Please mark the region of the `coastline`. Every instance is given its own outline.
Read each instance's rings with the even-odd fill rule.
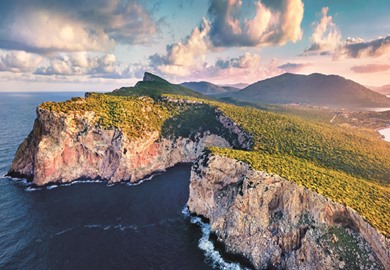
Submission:
[[[383,140],[389,142],[390,142],[390,127],[386,127],[388,128],[384,128],[377,130],[381,135]]]

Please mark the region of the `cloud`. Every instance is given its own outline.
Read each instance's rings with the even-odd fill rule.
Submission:
[[[261,59],[259,55],[247,53],[245,53],[245,54],[235,58],[230,58],[226,60],[218,59],[214,65],[220,69],[228,69],[235,68],[240,69],[259,68],[261,63]]]
[[[291,72],[293,73],[302,71],[304,68],[313,65],[310,63],[288,63],[278,66],[278,68],[286,72]]]
[[[130,44],[141,43],[150,40],[150,36],[157,32],[157,25],[145,7],[136,0],[102,0],[96,1],[92,0],[80,1],[67,0],[57,1],[35,0],[37,1],[20,0],[16,1],[7,1],[7,4],[3,4],[0,13],[0,48],[11,50],[21,50],[45,54],[55,52],[96,51],[106,52],[112,50],[116,43]]]
[[[68,55],[62,56],[57,57],[50,60],[50,65],[45,67],[40,67],[35,70],[34,75],[45,75],[49,76],[54,75],[70,76],[85,75],[89,75],[94,77],[105,78],[122,78],[126,75],[126,72],[118,73],[116,69],[116,59],[115,55],[111,54],[107,54],[100,56],[91,56],[84,52],[80,53],[76,53]]]
[[[290,41],[294,42],[300,39],[302,35],[302,31],[300,27],[303,16],[303,3],[299,0],[281,0],[276,2],[267,0],[254,2],[250,1],[228,0],[212,0],[209,7],[207,17],[202,19],[201,23],[182,41],[167,46],[165,54],[153,54],[149,58],[151,68],[156,70],[161,73],[171,75],[186,76],[191,74],[192,70],[196,69],[204,64],[206,54],[215,51],[222,50],[218,47],[229,47],[278,45],[282,45]]]
[[[209,23],[205,20],[203,20],[202,24],[194,29],[190,35],[182,42],[170,45],[167,48],[167,55],[165,58],[165,62],[172,65],[185,66],[191,65],[194,61],[194,58],[200,55],[204,55],[211,47],[208,40],[208,34],[210,30]]]
[[[208,78],[212,78],[214,81],[218,81],[222,83],[233,83],[242,82],[249,83],[281,74],[283,71],[278,66],[278,60],[274,59],[267,62],[263,62],[260,56],[256,54],[246,53],[240,56],[226,59],[219,59],[212,65],[207,65],[201,70],[191,72],[192,76]]]
[[[274,59],[268,62],[263,62],[258,54],[245,53],[245,54],[235,57],[221,59],[221,58],[212,63],[203,62],[198,64],[187,67],[177,66],[164,66],[164,68],[168,68],[172,70],[161,69],[157,71],[170,80],[176,80],[184,78],[187,80],[205,80],[217,83],[223,83],[252,82],[272,76],[278,75],[282,73],[282,70],[278,68],[278,62]]]
[[[28,53],[27,53],[23,51],[12,51],[6,53],[2,55],[0,55],[0,71],[6,71],[15,73],[28,72],[32,71],[41,63],[42,59],[43,58],[34,54]]]
[[[301,39],[302,35],[302,31],[300,26],[303,18],[304,6],[301,0],[262,1],[263,3],[259,1],[225,0],[213,0],[208,10],[208,18],[211,25],[210,38],[215,46],[220,47],[229,47],[234,46],[236,47],[245,46],[249,47],[263,45],[267,46],[272,45],[283,45],[290,41],[295,42]]]
[[[151,55],[149,59],[151,67],[156,69],[164,73],[173,75],[175,74],[183,76],[189,73],[188,67],[195,65],[205,58],[203,57],[208,51],[213,49],[211,44],[208,38],[208,34],[210,30],[210,26],[207,20],[204,19],[198,27],[195,27],[191,34],[186,37],[182,42],[171,44],[167,46],[165,55],[157,54]]]
[[[345,44],[339,48],[339,49],[336,53],[336,58],[353,58],[374,57],[378,57],[384,55],[390,55],[390,35],[385,37],[381,37],[370,41],[366,41],[359,39],[348,38]]]
[[[366,64],[368,65],[363,65],[355,66],[351,67],[351,70],[357,73],[370,73],[383,72],[389,70],[390,70],[390,65],[386,64]]]
[[[309,48],[306,49],[305,52],[323,52],[321,53],[332,51],[336,49],[339,45],[341,40],[341,34],[333,20],[332,16],[327,15],[328,11],[328,7],[323,7],[321,11],[322,16],[319,22],[316,22],[314,25],[315,27],[310,39],[312,43]]]

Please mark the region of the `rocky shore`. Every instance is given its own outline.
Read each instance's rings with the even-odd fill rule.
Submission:
[[[110,182],[128,181],[135,182],[154,172],[163,170],[181,162],[195,162],[192,168],[188,206],[190,212],[208,219],[217,242],[221,244],[228,253],[246,259],[255,269],[390,269],[390,240],[379,233],[351,208],[336,203],[314,192],[275,175],[250,169],[249,165],[236,160],[203,152],[208,146],[233,147],[250,150],[253,146],[252,136],[244,132],[237,124],[216,109],[215,116],[229,135],[225,137],[207,131],[194,134],[189,137],[163,137],[157,132],[152,132],[136,139],[129,139],[123,131],[117,128],[103,129],[94,120],[94,112],[74,113],[54,112],[38,107],[37,115],[32,132],[19,147],[9,171],[10,176],[25,177],[38,186],[53,183],[62,183],[69,182],[82,178],[106,180]],[[235,139],[231,140],[233,134]]]
[[[135,182],[156,171],[160,171],[181,162],[192,162],[198,158],[207,146],[230,147],[236,143],[232,141],[228,141],[232,136],[226,139],[219,135],[213,134],[207,131],[194,134],[190,138],[184,137],[161,137],[158,132],[149,133],[142,137],[131,140],[119,128],[104,129],[94,122],[94,112],[70,113],[54,112],[38,107],[36,120],[32,131],[18,149],[8,175],[18,177],[25,177],[38,186],[53,183],[61,183],[70,182],[82,178],[106,180],[110,182],[128,181]],[[246,146],[250,139],[248,135],[244,135],[240,129],[222,117],[220,112],[216,112],[221,121],[226,128],[226,133],[239,138],[239,142]]]
[[[190,212],[208,219],[218,242],[223,244],[225,250],[229,253],[243,257],[257,269],[389,269],[390,263],[389,255],[390,241],[378,232],[358,215],[353,209],[334,202],[316,193],[280,177],[255,170],[251,170],[247,164],[236,160],[210,154],[205,154],[198,159],[192,167],[188,205]]]

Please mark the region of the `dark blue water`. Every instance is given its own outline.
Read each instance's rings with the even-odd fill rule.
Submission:
[[[74,96],[83,96],[83,93],[0,93],[0,269],[209,269],[213,268],[238,269],[238,265],[225,262],[209,240],[209,227],[198,218],[190,217],[183,210],[187,201],[190,170],[190,165],[179,165],[160,175],[156,175],[151,181],[146,181],[138,185],[130,185],[125,183],[109,186],[105,183],[81,183],[58,187],[54,186],[41,189],[33,189],[23,180],[4,178],[18,146],[31,130],[35,116],[35,107],[43,101],[62,101]]]

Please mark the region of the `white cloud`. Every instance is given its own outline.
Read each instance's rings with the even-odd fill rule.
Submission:
[[[280,74],[284,71],[278,67],[279,65],[278,61],[274,59],[267,62],[263,62],[258,54],[246,53],[237,57],[233,57],[224,59],[219,59],[213,63],[204,62],[195,64],[191,66],[176,66],[172,65],[168,66],[161,66],[157,72],[159,74],[170,80],[178,81],[189,80],[199,81],[200,80],[205,80],[221,84],[242,82],[251,83],[271,76],[275,76]]]
[[[0,12],[0,48],[12,50],[21,50],[45,54],[57,52],[93,51],[106,52],[111,51],[117,43],[128,44],[142,43],[150,39],[153,34],[157,32],[157,25],[147,10],[136,0],[122,1],[124,0],[76,1],[65,0],[61,1],[49,1],[41,0],[33,1],[22,0],[18,1],[9,1]]]
[[[168,64],[180,66],[188,66],[194,63],[196,59],[195,58],[199,56],[203,56],[211,47],[211,45],[208,39],[208,34],[210,30],[210,26],[207,20],[203,20],[201,26],[195,28],[192,32],[184,41],[168,46],[168,52],[166,58]]]
[[[253,1],[231,0],[227,1],[223,0],[212,0],[208,12],[208,17],[211,23],[210,37],[214,45],[219,47],[244,46],[250,47],[255,46],[283,45],[290,41],[295,42],[301,39],[302,35],[301,24],[303,18],[304,6],[301,0],[283,0],[271,2],[269,1]],[[250,16],[254,12],[254,16]]]
[[[359,38],[357,39],[352,38],[348,38],[345,44],[341,46],[335,53],[335,57],[339,59],[342,58],[358,58],[371,57],[390,56],[390,35],[385,37],[380,37],[376,39],[368,41],[363,41],[365,40]]]
[[[194,29],[191,34],[186,37],[182,42],[175,43],[167,46],[167,51],[165,55],[155,54],[149,57],[151,67],[164,74],[182,76],[190,75],[191,69],[195,66],[199,66],[204,60],[205,54],[214,49],[213,48],[208,36],[210,29],[209,22],[205,19],[203,19],[202,24]]]
[[[107,54],[100,56],[92,56],[85,53],[74,53],[76,54],[71,54],[57,57],[50,60],[50,65],[45,67],[41,67],[36,70],[34,74],[41,75],[62,75],[66,76],[87,75],[94,75],[94,76],[111,74],[113,76],[117,74],[116,67],[116,59],[115,55],[111,54]]]
[[[339,30],[333,20],[332,16],[328,16],[328,7],[324,7],[321,11],[322,16],[319,22],[316,21],[314,30],[311,36],[312,43],[308,49],[306,49],[306,52],[327,52],[335,50],[340,44],[341,40],[341,34]]]
[[[0,55],[0,71],[6,71],[16,73],[33,71],[41,62],[42,61],[42,57],[35,55],[36,54],[27,53],[23,51],[12,51],[5,53],[2,55]]]

